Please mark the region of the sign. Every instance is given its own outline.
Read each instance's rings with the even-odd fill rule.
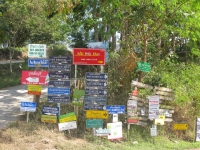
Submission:
[[[54,115],[58,116],[59,112],[59,107],[43,106],[42,113],[42,114],[49,115]]]
[[[184,124],[174,124],[174,130],[188,130],[188,124],[186,123]]]
[[[86,76],[85,74],[86,80],[106,80],[107,82],[108,78],[108,74],[106,73],[96,73],[86,72]]]
[[[107,129],[110,129],[111,130],[111,134],[109,136],[108,134],[108,139],[111,140],[122,139],[123,138],[122,133],[122,122],[118,122],[114,123],[107,123]]]
[[[57,116],[51,115],[42,115],[41,118],[41,122],[55,123],[57,123]]]
[[[73,51],[73,64],[76,65],[105,65],[106,51],[105,49],[95,49],[91,48],[93,49],[83,48],[74,48]]]
[[[72,106],[73,105],[80,106],[84,105],[83,104],[84,99],[85,91],[83,90],[74,89],[73,94]]]
[[[50,80],[48,83],[48,87],[70,87],[70,80],[66,81],[67,80]]]
[[[106,104],[107,100],[107,97],[105,96],[93,96],[95,95],[91,96],[87,96],[86,94],[84,101],[86,103],[100,104]]]
[[[200,118],[198,117],[197,116],[196,123],[196,141],[200,141]]]
[[[71,64],[49,64],[49,70],[52,71],[71,71]]]
[[[48,95],[48,99],[47,97],[48,102],[61,103],[70,103],[70,96],[60,96],[54,95],[56,96],[52,95]]]
[[[70,79],[71,77],[71,73],[70,72],[62,71],[49,71],[49,78],[52,79]]]
[[[153,127],[155,128],[150,128],[150,133],[152,137],[155,136],[157,136],[157,128]]]
[[[60,123],[66,122],[75,121],[77,119],[76,116],[77,115],[71,115],[73,116],[68,116],[64,118],[60,119],[59,120]]]
[[[87,119],[86,122],[86,128],[102,128],[103,126],[103,120],[101,119]]]
[[[118,122],[118,114],[113,114],[113,122]]]
[[[155,119],[155,123],[153,124],[158,125],[164,125],[165,117],[164,115],[159,115],[159,118],[157,119]]]
[[[48,84],[49,77],[48,76],[48,71],[23,71],[25,70],[22,71],[21,84],[25,85],[29,84],[33,84],[46,85]]]
[[[55,64],[60,63],[71,64],[71,56],[50,56],[49,58],[49,62],[52,64],[57,63]]]
[[[148,97],[149,101],[149,118],[150,120],[157,119],[158,119],[159,115],[159,96],[157,95],[153,96],[150,96]]]
[[[42,44],[29,44],[28,47],[28,57],[42,58],[46,58],[46,45]]]
[[[28,67],[49,67],[49,59],[45,58],[32,58],[28,59]]]
[[[91,118],[102,119],[107,119],[108,117],[108,111],[104,110],[87,110],[86,113],[86,118],[90,118],[93,119]]]
[[[36,110],[36,103],[34,102],[21,102],[20,112],[21,111],[26,111],[35,112]]]
[[[150,64],[146,62],[138,62],[138,70],[141,71],[146,72],[150,72]]]
[[[110,113],[108,114],[124,114],[125,112],[125,106],[123,105],[117,105],[115,106],[106,106],[106,110]]]
[[[71,121],[73,122],[58,123],[58,127],[59,131],[68,130],[77,128],[77,126],[76,121]]]
[[[95,131],[95,135],[98,136],[107,136],[111,134],[111,130],[109,129],[104,129],[100,128],[96,130]]]
[[[70,89],[68,88],[48,88],[48,95],[70,95]]]
[[[101,104],[96,104],[88,103],[84,103],[84,110],[105,110],[106,104],[107,103]]]
[[[29,84],[28,87],[28,94],[39,95],[41,95],[42,87],[41,85],[35,85]]]
[[[86,80],[86,87],[93,87],[102,88],[106,88],[107,86],[107,81],[90,81]]]
[[[96,89],[92,88],[92,89],[86,87],[85,91],[85,95],[107,95],[107,89]]]
[[[132,124],[138,123],[139,118],[137,114],[137,101],[135,100],[128,100],[127,103],[127,123]]]

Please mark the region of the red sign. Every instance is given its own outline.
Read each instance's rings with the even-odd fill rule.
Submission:
[[[101,49],[87,48],[74,48],[73,51],[73,64],[76,65],[105,65],[106,51],[105,49]]]
[[[48,75],[48,71],[22,71],[21,84],[25,85],[30,84],[46,85],[48,85],[49,78]]]

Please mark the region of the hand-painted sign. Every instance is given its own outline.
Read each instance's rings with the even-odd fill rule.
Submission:
[[[55,123],[57,123],[57,116],[51,115],[41,115],[41,122]]]
[[[96,49],[80,48],[74,48],[73,51],[73,64],[76,65],[105,65],[106,51],[105,49]]]
[[[21,84],[27,84],[25,85],[30,84],[34,84],[43,85],[47,85],[48,83],[49,78],[48,77],[48,71],[23,71],[25,70],[22,71]]]
[[[86,113],[86,118],[90,118],[90,119],[94,118],[99,119],[107,119],[108,117],[108,111],[104,110],[87,110]]]
[[[71,73],[70,72],[62,71],[49,71],[49,78],[52,79],[70,79],[71,77]]]
[[[28,94],[37,95],[41,95],[42,86],[40,85],[35,85],[29,84],[28,87]]]
[[[45,58],[32,58],[28,59],[28,67],[49,67],[49,59]]]
[[[58,127],[59,131],[68,130],[77,128],[77,126],[76,121],[71,121],[73,122],[58,123]]]
[[[28,47],[28,57],[42,58],[46,58],[46,45],[42,44],[29,44]]]
[[[70,103],[70,96],[60,96],[54,95],[56,96],[52,95],[48,95],[47,101],[49,102],[60,103]]]
[[[48,88],[48,95],[70,95],[70,89],[68,88]]]
[[[36,103],[34,102],[21,102],[20,112],[21,111],[26,111],[35,112],[36,110]]]
[[[108,74],[106,73],[98,73],[86,72],[86,77],[85,75],[87,81],[88,80],[106,80],[107,82],[108,78]]]
[[[101,119],[87,119],[86,122],[86,128],[102,128],[103,126],[103,120]]]
[[[42,114],[49,115],[54,115],[58,116],[59,112],[59,107],[43,106],[42,113]]]
[[[49,60],[51,64],[57,63],[55,64],[60,63],[71,64],[71,56],[51,56],[50,55]]]
[[[86,80],[86,87],[92,87],[105,88],[107,87],[107,82],[105,81],[90,81]]]
[[[49,70],[52,71],[71,71],[71,64],[49,64]]]
[[[106,106],[106,110],[110,113],[108,114],[124,114],[125,112],[125,106],[123,105],[114,105],[116,106],[112,105],[114,106]]]
[[[107,89],[97,89],[91,88],[93,89],[89,88],[86,88],[85,91],[85,95],[107,95]]]
[[[68,80],[50,80],[48,83],[48,87],[70,87],[70,80],[66,81]]]

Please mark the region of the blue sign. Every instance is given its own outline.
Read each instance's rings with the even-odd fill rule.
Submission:
[[[105,81],[90,81],[86,80],[86,87],[94,87],[103,88],[107,88],[107,82]]]
[[[89,96],[85,95],[84,100],[85,103],[99,104],[102,105],[106,104],[107,100],[107,97],[105,96]]]
[[[52,79],[70,79],[71,77],[71,73],[70,72],[62,71],[49,71],[49,78]]]
[[[86,78],[86,80],[90,80],[88,79],[93,80],[106,80],[106,82],[108,78],[108,74],[106,73],[94,73],[86,72],[86,76],[85,74]]]
[[[71,56],[51,56],[50,55],[49,60],[51,64],[56,63],[60,63],[71,64],[71,59],[72,61]]]
[[[125,106],[123,105],[115,105],[113,106],[106,106],[106,110],[107,110],[109,114],[124,114],[125,112]]]
[[[49,59],[45,58],[32,58],[28,59],[28,67],[49,67]]]
[[[48,95],[70,95],[70,89],[68,88],[48,88]]]
[[[70,80],[66,81],[67,80],[50,80],[48,83],[48,87],[70,87]]]
[[[60,96],[48,95],[47,101],[49,102],[60,103],[70,103],[70,96]]]
[[[84,104],[84,110],[105,110],[106,106],[106,104],[102,105],[96,104],[87,103],[89,104],[85,103]]]
[[[49,64],[49,70],[52,71],[71,71],[71,64]]]
[[[43,106],[42,113],[42,114],[49,115],[53,115],[58,116],[59,112],[59,107]]]
[[[107,95],[107,89],[98,89],[90,88],[86,88],[85,91],[85,95]]]
[[[21,102],[21,105],[20,110],[22,111],[26,111],[35,112],[36,110],[36,103],[34,102]]]

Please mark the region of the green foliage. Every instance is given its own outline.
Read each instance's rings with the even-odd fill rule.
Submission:
[[[49,56],[71,56],[72,55],[71,50],[70,52],[64,44],[56,44],[54,45],[53,45],[51,49],[49,51]]]

